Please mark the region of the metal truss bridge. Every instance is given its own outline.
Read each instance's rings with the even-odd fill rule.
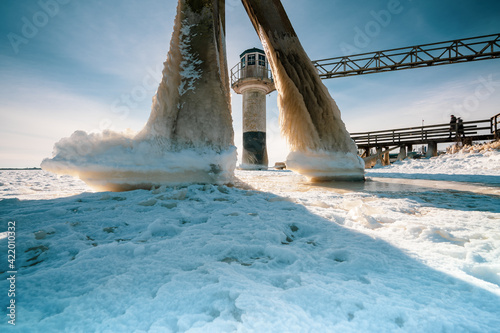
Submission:
[[[500,34],[496,34],[463,39],[388,50],[351,55],[313,61],[314,66],[316,67],[321,78],[326,79],[350,76],[407,69],[449,64],[482,60],[493,59],[500,57]]]

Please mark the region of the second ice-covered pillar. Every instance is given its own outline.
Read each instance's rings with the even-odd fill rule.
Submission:
[[[290,145],[291,152],[287,158],[287,167],[302,174],[314,180],[364,180],[364,164],[362,160],[357,154],[357,147],[347,131],[341,118],[339,109],[322,82],[317,72],[302,46],[280,1],[276,0],[242,0],[246,10],[260,38],[270,64],[276,88],[278,92],[278,103],[280,110],[280,118],[281,130]]]

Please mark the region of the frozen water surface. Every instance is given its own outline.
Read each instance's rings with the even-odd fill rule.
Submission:
[[[366,183],[307,183],[302,176],[286,171],[237,171],[235,186],[196,185],[125,192],[92,192],[83,182],[67,177],[56,177],[42,171],[0,171],[0,223],[3,231],[10,220],[17,221],[18,315],[15,330],[8,326],[5,320],[0,323],[0,330],[18,332],[420,332],[497,332],[500,322],[500,198],[497,182],[485,183],[484,179],[498,180],[500,172],[463,155],[461,165],[475,163],[475,167],[461,173],[460,181],[450,181],[448,176],[458,174],[454,163],[448,164],[449,158],[405,162],[405,168],[389,167],[368,171]],[[0,265],[0,287],[7,291],[6,260],[4,255]],[[439,164],[441,178],[429,170],[422,172],[421,163]],[[6,233],[0,233],[0,246],[6,247]],[[423,179],[411,179],[411,173],[417,170]],[[494,151],[488,158],[497,158],[499,153]]]
[[[396,178],[368,177],[365,182],[351,181],[317,182],[309,182],[306,177],[286,171],[256,172],[248,171],[237,174],[242,184],[247,184],[258,190],[271,191],[279,186],[280,191],[302,192],[314,190],[330,191],[338,193],[363,192],[371,193],[376,192],[419,192],[428,191],[432,189],[438,192],[448,192],[452,191],[467,192],[482,194],[500,195],[500,185],[493,184],[471,183],[448,181],[441,181],[422,179]]]

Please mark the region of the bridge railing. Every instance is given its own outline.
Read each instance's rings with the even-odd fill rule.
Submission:
[[[492,117],[490,122],[491,128],[491,133],[493,133],[496,140],[500,138],[500,113]]]
[[[355,133],[351,133],[351,137],[359,147],[364,146],[382,146],[424,143],[431,141],[441,141],[439,142],[454,141],[457,137],[468,138],[479,138],[490,136],[495,133],[498,133],[500,117],[499,114],[490,119],[463,122],[463,130],[458,134],[458,125],[451,127],[449,123],[405,128]]]

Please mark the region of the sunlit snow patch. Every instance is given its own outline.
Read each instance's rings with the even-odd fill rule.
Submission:
[[[312,181],[345,180],[364,180],[364,161],[358,156],[351,153],[323,151],[307,152],[300,152],[296,151],[289,154],[286,162],[287,168],[305,176]]]

